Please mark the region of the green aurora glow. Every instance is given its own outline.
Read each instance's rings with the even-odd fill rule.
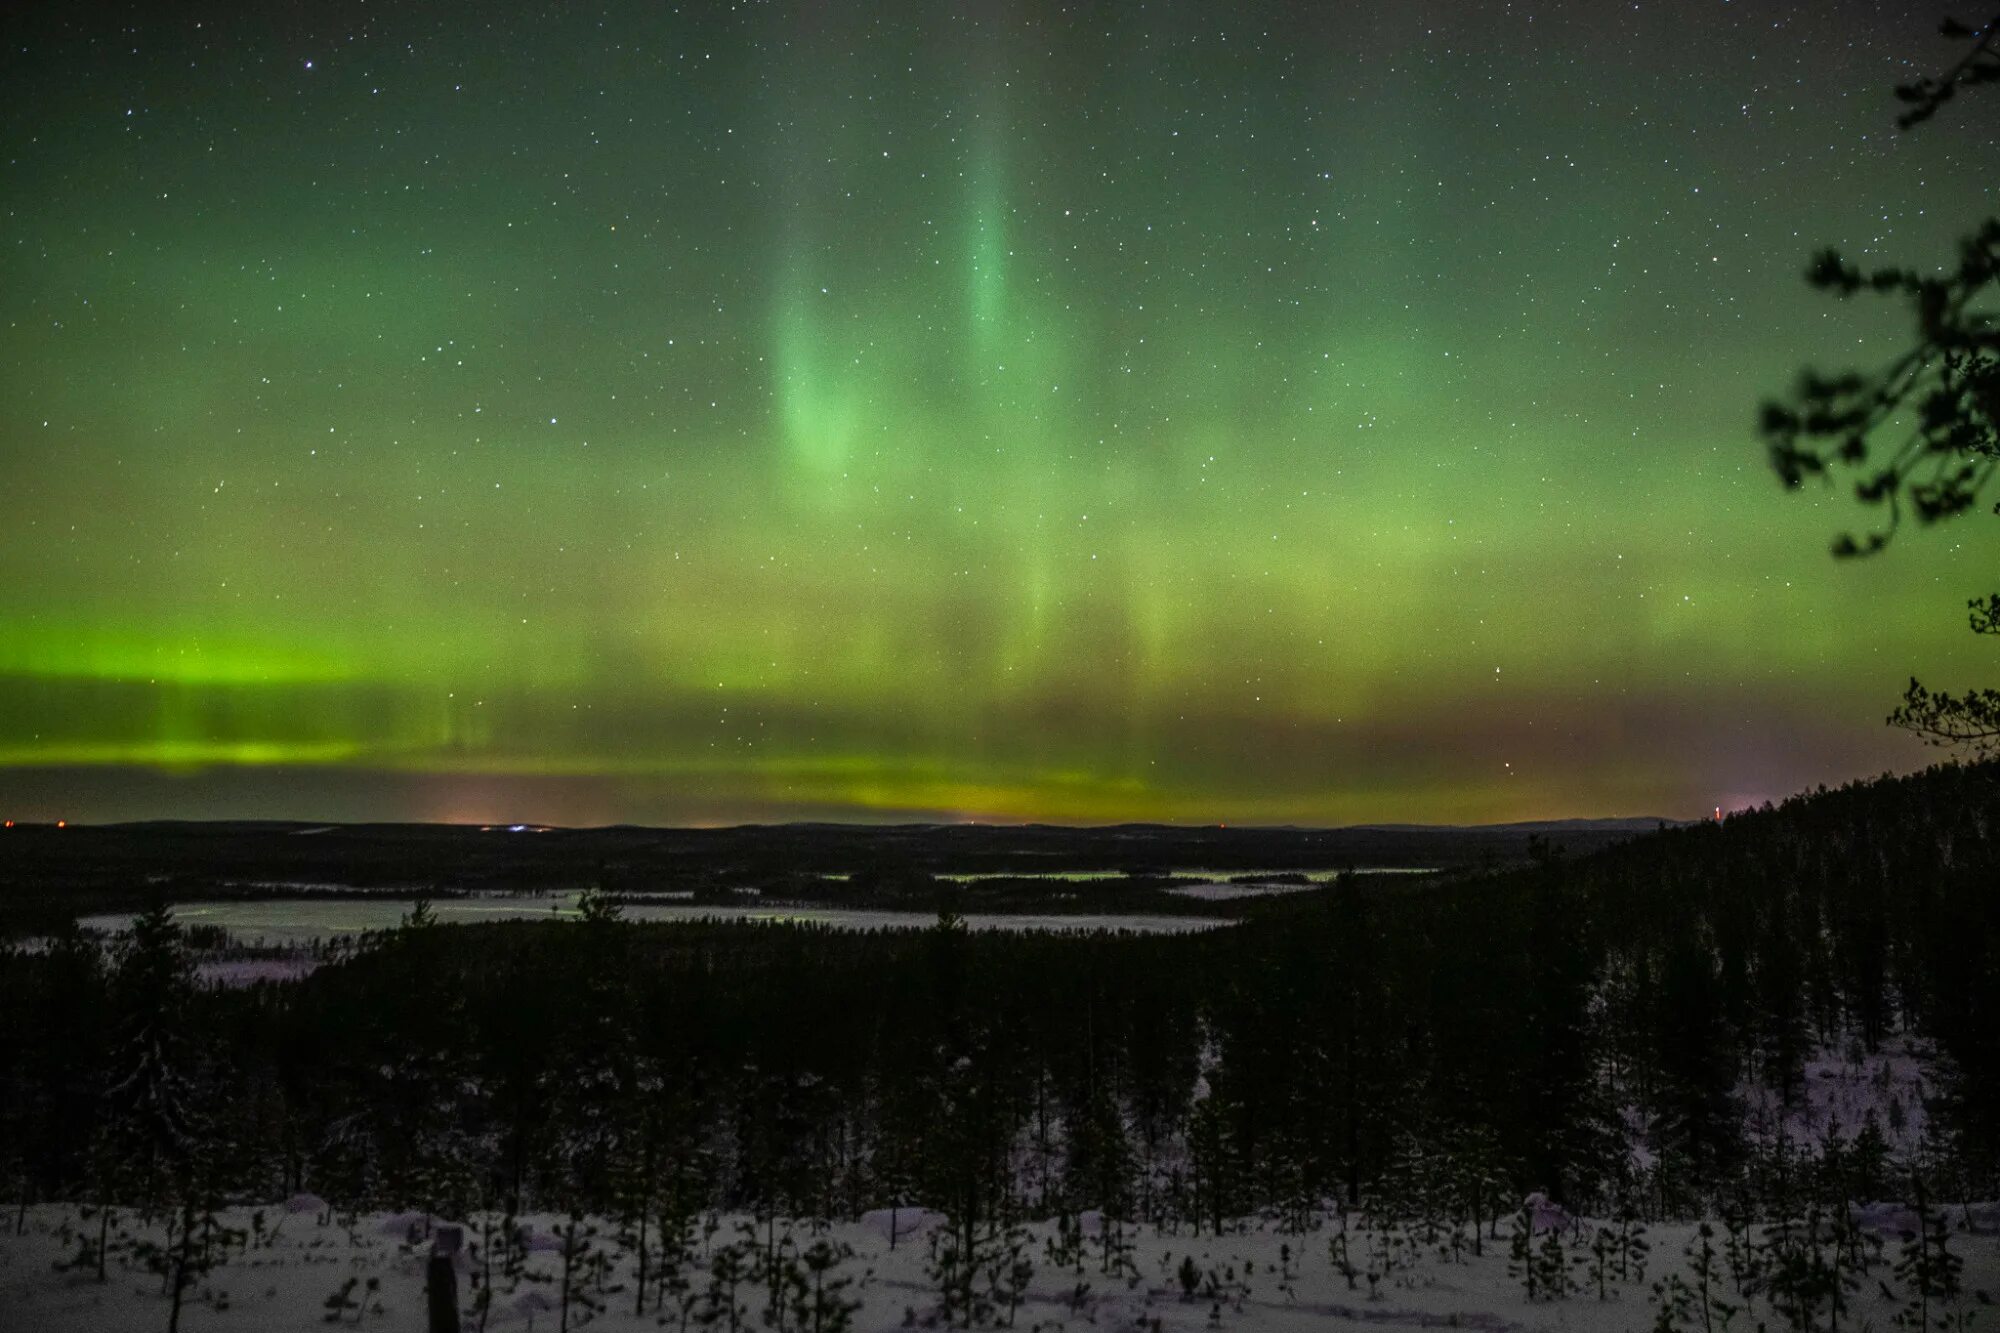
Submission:
[[[48,14],[0,59],[6,154],[0,242],[0,804],[19,817],[178,815],[674,821],[832,816],[1341,822],[1692,813],[1924,759],[1878,720],[1912,671],[1953,689],[1996,673],[1961,614],[2000,554],[1989,521],[1907,537],[1876,562],[1834,565],[1826,540],[1858,517],[1838,494],[1784,497],[1751,436],[1754,405],[1808,362],[1872,361],[1896,347],[1893,312],[1833,305],[1799,281],[1812,249],[1930,263],[1995,202],[1995,121],[1966,114],[1899,139],[1887,88],[1942,55],[1924,14],[1709,4],[1053,7],[1018,5],[527,8],[337,4],[252,23],[114,11]]]

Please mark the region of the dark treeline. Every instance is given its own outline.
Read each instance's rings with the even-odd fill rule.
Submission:
[[[161,1204],[310,1191],[352,1207],[586,1211],[640,1218],[718,1207],[830,1217],[903,1202],[944,1209],[963,1228],[1096,1207],[1112,1216],[1214,1228],[1261,1209],[1304,1223],[1332,1204],[1491,1217],[1538,1188],[1580,1210],[1660,1216],[1723,1208],[1782,1214],[1801,1190],[1849,1199],[1903,1196],[1917,1173],[1933,1197],[1994,1197],[2000,1168],[2000,766],[1986,764],[1867,784],[1573,858],[1540,848],[1534,865],[1440,883],[1347,882],[1286,898],[1243,925],[1191,937],[971,934],[947,918],[927,932],[858,934],[801,928],[626,924],[609,894],[591,894],[583,922],[441,927],[417,921],[298,984],[204,990],[164,908],[110,952],[72,932],[0,960],[0,1150],[22,1196]],[[1935,1045],[1940,1089],[1919,1148],[1892,1156],[1883,1124],[1838,1143],[1786,1144],[1747,1134],[1736,1090],[1745,1079],[1801,1099],[1808,1057],[1824,1042],[1867,1050],[1901,1033]]]
[[[1086,872],[1145,879],[1185,870],[1341,869],[1376,866],[1462,866],[1519,860],[1537,826],[1300,829],[1134,825],[1097,828],[957,824],[877,825],[796,824],[708,829],[623,827],[536,830],[445,825],[200,824],[171,822],[87,827],[17,826],[0,833],[0,938],[45,932],[70,916],[137,909],[154,892],[175,900],[271,895],[275,886],[340,886],[434,893],[567,891],[596,886],[617,893],[684,891],[711,896],[737,888],[800,889],[870,906],[918,897],[934,909],[938,876]],[[1653,827],[1643,820],[1563,824],[1560,835],[1575,849],[1595,848]]]

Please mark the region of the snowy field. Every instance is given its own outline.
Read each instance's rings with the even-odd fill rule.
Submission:
[[[1597,1223],[1556,1221],[1534,1236],[1535,1251],[1546,1252],[1552,1231],[1568,1272],[1563,1296],[1532,1301],[1510,1267],[1506,1223],[1480,1254],[1414,1227],[1337,1228],[1290,1235],[1257,1223],[1218,1238],[1129,1229],[1106,1247],[1094,1217],[1065,1233],[1045,1222],[1013,1233],[992,1270],[972,1283],[974,1299],[989,1303],[971,1326],[1174,1333],[1238,1329],[1304,1333],[1328,1328],[1631,1331],[1659,1329],[1661,1282],[1700,1280],[1683,1253],[1696,1239],[1692,1225],[1655,1226],[1643,1237],[1650,1251],[1635,1264],[1593,1259]],[[966,1325],[940,1310],[935,1215],[905,1208],[896,1216],[897,1245],[891,1249],[886,1212],[815,1232],[805,1227],[738,1240],[745,1218],[722,1218],[691,1236],[689,1258],[665,1286],[649,1281],[645,1314],[635,1313],[634,1265],[602,1221],[570,1243],[569,1327],[606,1330],[814,1329],[813,1286],[822,1333],[839,1328],[830,1311],[852,1301],[852,1333]],[[306,1196],[288,1206],[233,1210],[226,1219],[243,1237],[192,1291],[180,1325],[185,1330],[425,1329],[426,1219],[412,1215],[336,1217]],[[114,1259],[102,1283],[92,1271],[59,1268],[97,1228],[70,1206],[27,1209],[19,1236],[11,1209],[0,1233],[0,1326],[36,1333],[128,1333],[165,1329],[168,1309],[160,1280],[129,1259]],[[554,1330],[561,1325],[565,1242],[555,1218],[528,1218],[515,1248],[499,1243],[498,1219],[465,1219],[466,1246],[455,1260],[464,1329]],[[1982,1295],[2000,1290],[2000,1248],[1991,1207],[1974,1210],[1984,1234],[1954,1233],[1950,1247],[1964,1262],[1960,1295],[1932,1302],[1927,1327],[1990,1326]],[[1857,1276],[1837,1327],[1858,1330],[1893,1328],[1907,1301],[1893,1270],[1902,1244],[1894,1232],[1863,1231],[1868,1268]],[[1735,1308],[1724,1327],[1784,1329],[1793,1326],[1766,1284],[1739,1283],[1720,1259],[1711,1283],[1713,1301]],[[767,1318],[767,1287],[755,1278],[728,1283],[732,1260],[753,1270],[773,1239],[801,1280],[781,1324]],[[1704,1327],[1698,1300],[1666,1327],[1692,1333]],[[812,1279],[807,1252],[823,1240],[822,1273]],[[1830,1327],[1822,1307],[1813,1327]]]
[[[356,899],[277,899],[175,904],[174,915],[183,926],[218,926],[246,945],[305,946],[396,927],[415,905],[409,897]],[[798,906],[704,905],[661,901],[625,904],[620,910],[626,920],[636,922],[736,921],[809,924],[856,930],[926,928],[936,923],[935,913]],[[1159,915],[1021,914],[966,914],[964,921],[971,930],[1084,932],[1104,930],[1138,933],[1185,933],[1230,925],[1229,920]],[[436,899],[430,907],[440,925],[528,919],[575,919],[577,894],[527,898],[519,896]],[[128,929],[134,916],[128,913],[80,918],[82,928],[117,933]]]
[[[1892,1150],[1906,1157],[1915,1151],[1925,1132],[1928,1099],[1935,1093],[1928,1070],[1935,1053],[1906,1033],[1887,1035],[1875,1053],[1862,1050],[1858,1041],[1820,1045],[1804,1063],[1799,1095],[1788,1108],[1775,1089],[1746,1080],[1735,1091],[1744,1108],[1746,1133],[1752,1141],[1770,1143],[1782,1136],[1795,1143],[1819,1143],[1829,1135],[1850,1141],[1871,1118]]]

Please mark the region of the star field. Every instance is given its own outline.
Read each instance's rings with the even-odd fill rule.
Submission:
[[[1999,120],[1977,105],[1898,136],[1889,88],[1947,57],[1929,6],[1678,4],[395,6],[338,2],[262,13],[53,8],[10,29],[0,72],[0,804],[20,817],[267,816],[611,822],[903,816],[1324,823],[1697,813],[1926,758],[1879,720],[1913,672],[1955,689],[1993,674],[1962,613],[2000,553],[1980,519],[1906,537],[1875,561],[1834,564],[1827,540],[1864,519],[1838,491],[1781,494],[1753,437],[1754,408],[1806,365],[1874,364],[1898,350],[1897,313],[1810,293],[1799,274],[1824,244],[1861,261],[1939,263],[2000,192]]]

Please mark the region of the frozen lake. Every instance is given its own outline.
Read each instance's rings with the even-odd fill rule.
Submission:
[[[1171,895],[1206,901],[1228,901],[1309,891],[1325,887],[1323,883],[1294,884],[1261,882],[1249,883],[1208,882],[1203,884],[1177,887],[1166,890]]]
[[[936,879],[964,883],[977,883],[990,880],[1036,880],[1082,882],[1118,880],[1124,877],[1123,872],[1111,869],[1079,871],[958,872],[937,874]],[[1167,876],[1246,880],[1303,874],[1316,887],[1331,883],[1348,871],[1323,869],[1304,871],[1279,869],[1251,870],[1210,867],[1174,867],[1158,872]],[[1437,867],[1365,866],[1354,868],[1351,873],[1363,876],[1388,875],[1428,875],[1437,873]],[[847,878],[843,874],[829,878]]]
[[[274,946],[307,945],[396,927],[413,906],[413,898],[384,896],[361,899],[283,899],[180,903],[173,908],[181,924],[221,927],[243,944]],[[925,928],[935,923],[935,913],[777,905],[701,905],[667,900],[623,905],[624,919],[636,922],[734,921],[811,924],[852,930]],[[971,930],[1086,932],[1100,930],[1155,934],[1193,932],[1233,924],[1223,919],[1158,915],[1021,913],[1017,914],[969,914],[963,919]],[[536,897],[488,897],[432,900],[432,911],[440,924],[539,919],[575,919],[576,894]],[[91,916],[79,921],[84,928],[116,932],[129,928],[132,913]]]

